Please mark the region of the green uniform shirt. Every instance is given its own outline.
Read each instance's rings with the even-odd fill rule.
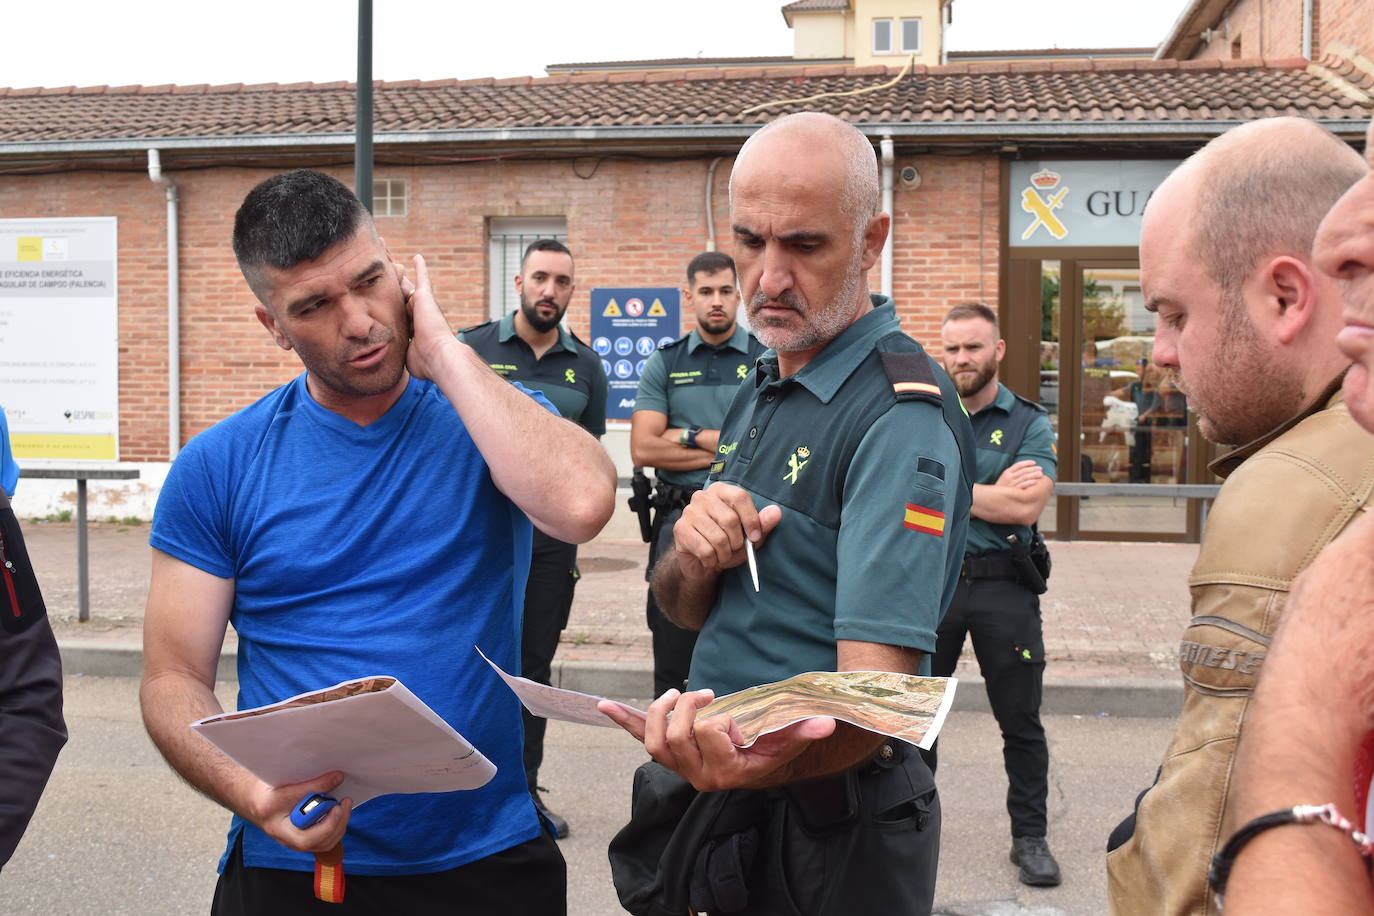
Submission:
[[[1025,435],[1014,453],[1008,450],[1016,443],[1003,442],[1002,430],[1016,403],[1016,395],[998,382],[998,393],[994,401],[971,417],[976,449],[976,484],[994,484],[1003,472],[1014,463],[1027,459],[1034,460],[1051,480],[1056,480],[1057,466],[1056,437],[1047,415],[1040,411],[1026,428]],[[1011,545],[1004,539],[1008,528],[1014,528],[1020,543],[1029,543],[1031,531],[1029,526],[998,525],[973,517],[970,522],[966,549],[969,554],[1010,549]]]
[[[502,318],[461,330],[459,339],[473,347],[487,364],[500,375],[544,394],[564,417],[576,421],[596,437],[604,436],[608,382],[599,357],[569,331],[560,326],[557,341],[537,360],[530,346],[516,332],[513,311]]]
[[[783,518],[756,553],[761,592],[754,592],[746,564],[728,570],[720,577],[718,596],[697,641],[690,674],[691,688],[712,688],[720,695],[810,670],[835,670],[837,639],[856,640],[934,651],[936,627],[957,584],[971,499],[972,445],[968,422],[951,382],[915,342],[901,333],[891,300],[874,296],[875,309],[855,322],[791,377],[779,379],[776,355],[769,350],[737,393],[725,419],[709,483],[720,479],[747,489],[758,507],[780,505]],[[888,374],[889,359],[910,371],[903,381]]]
[[[748,331],[737,325],[731,337],[719,345],[712,345],[703,340],[697,330],[655,351],[647,360],[636,393],[635,410],[650,410],[666,415],[669,428],[699,427],[718,430],[736,390],[764,349]],[[692,470],[656,469],[656,477],[665,483],[694,489],[702,486],[707,476],[707,468]]]

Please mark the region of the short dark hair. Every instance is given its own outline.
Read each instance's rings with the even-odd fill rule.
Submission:
[[[317,258],[328,249],[353,237],[360,227],[370,223],[370,214],[349,188],[332,176],[310,169],[298,169],[276,175],[260,183],[248,193],[235,216],[232,244],[240,268],[252,286],[254,278],[248,272],[264,266],[284,270]]]
[[[942,324],[952,321],[980,318],[990,323],[994,329],[998,329],[998,321],[996,313],[987,305],[979,302],[970,302],[958,305],[952,308],[943,319]]]
[[[694,283],[696,274],[701,273],[716,273],[729,268],[737,283],[738,278],[736,266],[732,257],[722,252],[714,251],[708,251],[696,255],[689,263],[686,270],[687,282],[689,287]]]
[[[544,238],[533,241],[526,247],[521,260],[521,267],[522,273],[526,262],[531,254],[536,251],[549,251],[562,253],[568,255],[572,259],[572,253],[564,243],[556,239]]]

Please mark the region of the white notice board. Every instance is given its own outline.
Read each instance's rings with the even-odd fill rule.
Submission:
[[[15,458],[72,461],[118,461],[118,375],[117,222],[115,217],[0,219],[0,403],[7,415]]]

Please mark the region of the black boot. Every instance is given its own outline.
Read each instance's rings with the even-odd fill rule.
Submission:
[[[1009,861],[1020,867],[1019,878],[1022,883],[1033,886],[1057,886],[1062,882],[1059,866],[1050,851],[1044,837],[1014,837]]]

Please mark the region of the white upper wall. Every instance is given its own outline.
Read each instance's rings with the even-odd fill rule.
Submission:
[[[845,10],[793,12],[791,16],[794,35],[794,57],[800,59],[851,59],[857,67],[877,64],[890,66],[902,64],[914,54],[918,64],[937,65],[941,63],[942,37],[941,10],[950,0],[852,0],[849,8]]]
[[[852,54],[847,42],[849,28],[845,13],[809,13],[805,14],[794,14],[793,24],[794,36],[794,57],[800,59],[825,59],[850,58]]]

